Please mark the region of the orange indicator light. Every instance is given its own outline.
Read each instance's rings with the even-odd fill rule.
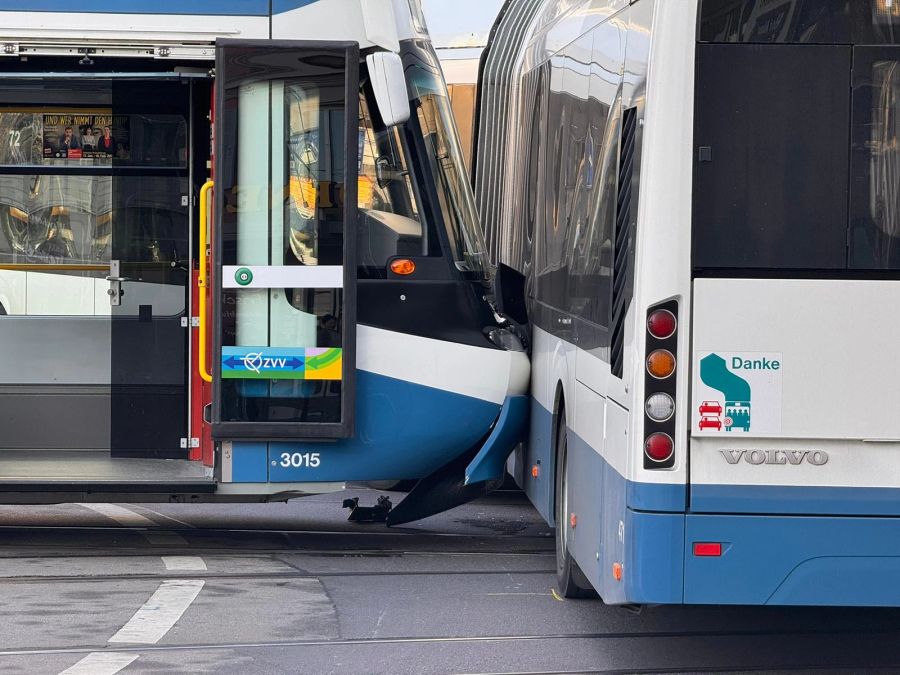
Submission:
[[[394,274],[404,276],[414,274],[416,267],[414,261],[407,259],[395,259],[390,264],[390,269]]]
[[[652,352],[647,359],[647,369],[650,375],[658,379],[663,379],[669,377],[675,371],[675,357],[669,350],[659,349]]]
[[[533,465],[531,470],[531,474],[532,478],[538,478],[540,474],[540,469],[539,465]]]
[[[612,566],[612,570],[613,578],[618,582],[622,581],[623,573],[623,569],[621,563],[615,562]]]

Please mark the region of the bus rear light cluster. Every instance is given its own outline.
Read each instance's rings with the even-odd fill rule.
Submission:
[[[644,469],[669,469],[675,465],[675,429],[677,365],[676,361],[678,321],[678,302],[669,301],[648,309],[646,324],[645,398],[644,435]]]

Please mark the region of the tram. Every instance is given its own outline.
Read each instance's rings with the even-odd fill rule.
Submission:
[[[419,518],[484,493],[503,476],[503,464],[525,422],[529,363],[521,341],[499,310],[444,83],[417,0],[154,0],[65,2],[57,0],[2,0],[0,12],[0,386],[0,502],[280,500],[339,489],[348,481],[419,481],[390,517],[393,524]]]

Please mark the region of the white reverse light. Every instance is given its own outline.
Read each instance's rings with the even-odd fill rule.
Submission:
[[[645,410],[648,417],[655,422],[664,422],[671,418],[674,413],[675,407],[675,403],[671,396],[665,393],[655,393],[648,398],[645,405]]]

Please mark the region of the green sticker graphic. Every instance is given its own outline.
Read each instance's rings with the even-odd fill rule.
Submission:
[[[251,270],[245,267],[243,267],[238,269],[235,273],[235,282],[242,286],[246,286],[250,284],[253,279],[253,275]]]
[[[717,354],[710,354],[700,360],[700,375],[702,382],[708,386],[721,392],[725,398],[725,413],[724,424],[726,431],[730,431],[734,428],[740,428],[746,432],[750,431],[751,415],[751,387],[745,379],[737,375],[729,369],[725,360]]]

